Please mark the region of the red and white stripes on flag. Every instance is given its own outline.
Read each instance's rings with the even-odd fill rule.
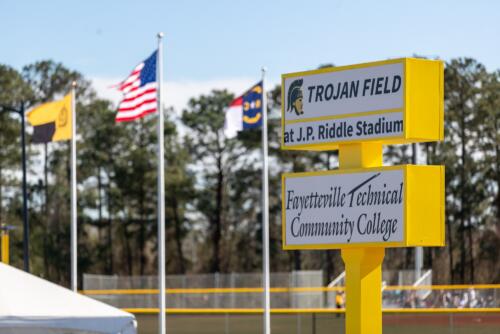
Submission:
[[[152,55],[134,69],[127,79],[120,83],[118,89],[125,95],[118,107],[118,112],[116,116],[116,122],[129,121],[142,117],[150,113],[156,112],[157,108],[157,89],[158,85],[156,79],[157,50]]]

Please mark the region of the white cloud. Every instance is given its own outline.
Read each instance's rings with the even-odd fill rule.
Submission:
[[[122,79],[109,78],[99,77],[93,77],[91,79],[93,87],[96,91],[99,97],[110,100],[117,105],[122,95],[116,88],[113,88],[110,86],[118,84]]]

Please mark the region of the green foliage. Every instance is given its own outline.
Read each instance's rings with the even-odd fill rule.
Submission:
[[[27,106],[59,98],[68,93],[73,81],[77,82],[77,141],[79,248],[79,273],[102,273],[124,275],[156,274],[157,257],[157,156],[156,115],[132,122],[114,123],[115,110],[111,102],[96,97],[89,81],[79,73],[53,61],[45,60],[26,65],[21,73],[5,65],[0,65],[0,104]],[[208,94],[192,98],[179,119],[174,110],[165,110],[165,186],[167,271],[172,274],[200,272],[260,271],[262,250],[261,205],[261,131],[243,131],[235,139],[224,136],[224,110],[234,97],[227,90],[215,90]],[[426,266],[433,268],[436,282],[500,282],[499,272],[487,269],[499,267],[500,224],[500,72],[489,72],[474,59],[452,59],[445,68],[445,142],[418,144],[418,158],[430,164],[446,164],[446,194],[447,246],[442,249],[426,249]],[[33,272],[61,284],[69,284],[69,146],[65,141],[44,146],[29,144],[30,183],[31,259]],[[281,86],[276,86],[268,92],[270,174],[270,227],[271,267],[274,272],[298,269],[323,269],[328,280],[344,270],[338,251],[286,251],[281,250],[281,172],[332,169],[338,165],[337,152],[281,151],[280,146],[280,129]],[[21,192],[18,171],[20,164],[19,140],[20,122],[15,114],[1,113],[0,118],[0,222],[7,222],[19,227],[13,232],[11,253],[14,265],[22,266]],[[385,162],[389,164],[411,163],[413,150],[410,145],[388,146],[385,151]],[[388,250],[385,265],[402,269],[414,266],[411,249]]]
[[[60,98],[70,92],[72,83],[76,82],[76,95],[79,100],[87,100],[92,98],[96,95],[91,88],[90,82],[84,79],[82,74],[76,71],[73,71],[67,68],[61,63],[57,63],[51,60],[43,60],[24,66],[22,72],[25,82],[33,91],[28,101],[34,103],[45,102]]]
[[[465,283],[489,282],[498,281],[498,273],[485,270],[485,266],[498,265],[498,257],[492,254],[484,255],[483,241],[485,247],[500,246],[500,233],[498,233],[498,204],[494,204],[498,197],[498,171],[499,123],[498,84],[495,73],[488,73],[482,64],[471,58],[457,58],[447,63],[445,69],[445,140],[441,143],[429,143],[421,144],[419,149],[421,157],[425,157],[427,164],[444,164],[446,168],[446,248],[441,250],[427,249],[427,265],[434,268],[435,278],[442,282]],[[396,164],[409,163],[411,151],[405,145],[389,148],[387,156]]]
[[[229,226],[227,211],[228,207],[227,180],[236,157],[236,141],[226,138],[224,134],[224,110],[234,97],[225,90],[221,91],[214,90],[211,94],[190,99],[187,109],[183,111],[182,121],[189,130],[186,136],[186,145],[195,158],[196,164],[193,168],[200,168],[197,182],[203,186],[197,188],[194,204],[197,210],[204,218],[208,226],[207,231],[212,248],[211,258],[207,259],[208,266],[203,266],[202,269],[218,272],[222,270],[222,262],[226,260],[225,266],[229,265],[226,256],[225,260],[222,255],[224,246],[223,233]],[[208,252],[204,251],[200,256],[206,256]]]
[[[20,74],[14,69],[6,65],[0,64],[0,87],[2,88],[0,91],[0,106],[8,106],[14,108],[19,109],[22,102],[28,101],[33,97],[33,92],[30,86],[25,82]]]
[[[14,236],[21,235],[20,227],[22,226],[19,214],[22,206],[20,201],[21,191],[19,187],[19,181],[16,176],[16,172],[21,169],[21,152],[20,148],[21,140],[21,126],[20,115],[11,110],[19,110],[27,105],[22,103],[30,96],[31,92],[30,88],[23,80],[20,74],[14,69],[6,65],[0,64],[0,122],[1,126],[0,137],[0,224],[7,224],[15,227]],[[14,254],[12,261],[14,263],[22,263],[22,255]],[[22,243],[16,244],[22,247]]]

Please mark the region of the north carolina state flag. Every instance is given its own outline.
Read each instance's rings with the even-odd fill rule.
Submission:
[[[262,82],[259,82],[242,95],[232,101],[226,111],[225,118],[225,127],[224,132],[227,138],[231,138],[235,137],[239,131],[258,128],[262,125],[262,116],[263,108],[262,110],[263,98],[263,86]]]

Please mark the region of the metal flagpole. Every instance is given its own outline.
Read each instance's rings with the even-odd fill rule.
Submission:
[[[264,307],[264,319],[263,323],[264,334],[270,334],[271,330],[270,325],[270,283],[269,260],[269,222],[268,211],[269,213],[268,194],[268,138],[267,115],[267,100],[265,88],[265,80],[266,68],[262,67],[262,95],[263,99],[262,104],[262,113],[263,117],[262,126],[262,152],[263,158],[262,181],[262,227],[263,249],[263,289],[264,293],[263,297]]]
[[[158,101],[157,105],[158,113],[158,195],[158,252],[159,298],[159,334],[166,334],[165,294],[165,203],[164,180],[164,120],[162,106],[162,73],[163,69],[162,58],[162,42],[163,34],[161,31],[158,35],[157,74],[158,96]]]
[[[76,100],[76,96],[75,92],[76,82],[73,82],[71,92],[72,133],[71,138],[71,209],[71,288],[75,293],[77,290],[77,193],[76,186],[77,188],[76,175]]]

